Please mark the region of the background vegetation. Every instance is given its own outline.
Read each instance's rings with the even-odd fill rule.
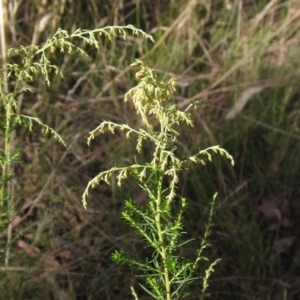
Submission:
[[[80,28],[90,29],[111,25],[132,24],[154,36],[155,43],[129,36],[127,40],[117,39],[111,42],[100,40],[100,53],[88,48],[91,59],[83,59],[77,55],[56,55],[52,58],[62,67],[65,79],[53,76],[50,89],[42,79],[32,86],[35,92],[21,99],[19,105],[24,112],[38,117],[61,134],[68,146],[64,148],[53,139],[24,129],[17,131],[13,142],[23,148],[20,163],[15,166],[16,175],[13,186],[15,205],[11,226],[1,232],[1,242],[11,233],[13,237],[10,266],[1,266],[0,299],[78,299],[132,299],[129,286],[139,284],[132,269],[114,264],[109,257],[115,249],[128,251],[143,256],[142,245],[120,218],[124,205],[124,198],[130,198],[143,206],[145,199],[134,184],[128,183],[120,191],[113,181],[111,187],[101,185],[91,193],[89,207],[86,212],[81,205],[81,196],[88,181],[101,171],[134,156],[132,145],[120,135],[105,135],[97,138],[91,148],[86,145],[88,132],[107,119],[121,123],[134,122],[131,105],[123,103],[124,93],[134,85],[133,70],[128,67],[137,57],[160,72],[176,76],[178,80],[178,91],[176,99],[182,109],[195,100],[204,99],[211,103],[194,111],[195,129],[181,128],[185,142],[178,151],[187,152],[217,144],[225,148],[235,159],[236,165],[233,169],[225,161],[216,159],[213,164],[194,168],[182,175],[179,192],[188,198],[188,220],[185,225],[188,237],[199,238],[203,232],[212,196],[216,190],[219,194],[214,219],[215,229],[209,240],[213,246],[209,251],[212,259],[222,258],[210,281],[210,299],[297,299],[300,293],[300,235],[299,134],[300,7],[298,0],[218,0],[198,1],[194,0],[132,1],[113,0],[99,1],[45,0],[41,1],[3,0],[6,43],[1,43],[2,58],[8,48],[20,45],[40,45],[60,27],[70,31]],[[187,299],[199,299],[200,286],[194,285],[194,293]],[[195,249],[184,249],[185,256],[193,255]]]

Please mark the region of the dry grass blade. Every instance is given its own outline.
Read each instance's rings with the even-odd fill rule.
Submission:
[[[252,96],[262,91],[264,87],[260,86],[255,86],[257,87],[252,87],[248,88],[242,93],[238,99],[234,104],[234,105],[231,109],[227,114],[225,118],[226,119],[232,119],[234,118],[240,113],[247,103]]]
[[[258,13],[252,21],[250,25],[250,32],[254,32],[259,24],[265,17],[276,4],[277,3],[281,1],[279,0],[271,0],[264,8],[261,12]]]
[[[176,26],[183,26],[184,22],[189,18],[189,16],[193,10],[194,6],[197,4],[197,0],[190,0],[187,4],[185,8],[181,13],[171,25],[154,45],[150,50],[139,58],[140,60],[144,60],[149,56],[156,51],[169,35],[175,30]],[[120,80],[130,69],[130,65],[123,70],[112,80],[106,84],[100,93],[95,97],[100,98],[101,98],[104,93],[112,86],[115,81]]]

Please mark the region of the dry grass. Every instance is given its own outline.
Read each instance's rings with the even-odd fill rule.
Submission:
[[[21,162],[16,169],[17,179],[15,186],[15,216],[10,228],[12,235],[11,266],[1,268],[0,299],[132,299],[129,287],[138,283],[133,270],[114,265],[109,258],[114,249],[124,249],[142,254],[142,245],[120,219],[124,197],[130,197],[143,204],[144,198],[131,183],[121,191],[112,182],[112,190],[103,185],[93,192],[88,212],[81,207],[81,195],[88,181],[101,170],[109,167],[115,162],[126,162],[133,151],[120,135],[99,137],[90,149],[85,142],[88,132],[104,119],[139,122],[131,118],[132,107],[123,103],[123,94],[133,86],[133,71],[128,66],[138,56],[149,65],[161,71],[176,75],[178,79],[178,101],[181,108],[198,99],[210,100],[211,104],[195,112],[196,128],[190,132],[183,128],[184,141],[177,147],[181,151],[219,143],[234,156],[238,166],[233,170],[221,162],[183,174],[181,184],[182,193],[190,196],[188,231],[191,237],[197,238],[202,232],[209,200],[216,190],[220,195],[215,217],[215,230],[212,240],[212,257],[221,257],[222,261],[211,283],[211,299],[296,299],[300,280],[297,271],[299,267],[299,207],[297,200],[300,195],[297,178],[299,171],[299,79],[300,13],[298,0],[274,1],[222,1],[155,1],[93,1],[75,3],[70,0],[55,1],[16,1],[2,2],[6,11],[6,41],[1,43],[2,58],[7,48],[23,44],[38,44],[60,27],[70,30],[78,27],[91,28],[107,25],[135,24],[155,36],[155,45],[131,38],[126,41],[116,40],[110,44],[101,40],[102,50],[97,54],[92,52],[89,62],[77,57],[63,56],[55,58],[64,68],[65,80],[54,78],[49,89],[43,81],[35,84],[36,93],[25,97],[20,102],[20,109],[31,112],[58,130],[68,143],[67,150],[38,134],[21,131],[16,132],[15,144],[23,147]],[[262,91],[248,99],[246,104],[232,120],[225,120],[226,116],[243,92],[254,86],[263,87]],[[197,299],[197,286],[194,295],[187,299]]]

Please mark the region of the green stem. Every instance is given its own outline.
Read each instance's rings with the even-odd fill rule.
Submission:
[[[2,227],[3,216],[4,212],[4,198],[5,186],[4,179],[2,185],[1,183],[0,194],[0,227]],[[4,178],[4,174],[6,173],[6,162],[4,161],[2,165],[2,178]]]
[[[167,259],[168,257],[164,238],[162,233],[161,216],[162,197],[163,183],[163,172],[159,169],[159,174],[157,190],[156,209],[156,214],[155,218],[158,236],[159,238],[161,250],[160,252],[163,262],[163,272],[165,280],[165,284],[166,296],[167,296],[166,300],[171,300],[171,287],[169,275],[169,271],[167,265]],[[162,151],[160,157],[160,162],[163,162],[162,161]],[[160,167],[160,163],[158,164]]]
[[[6,63],[6,49],[5,28],[5,24],[4,22],[7,18],[6,9],[4,6],[4,1],[0,0],[0,8],[1,16],[2,16],[0,20],[1,51],[1,56],[3,68],[2,71],[2,82],[3,86],[0,87],[0,92],[2,100],[3,103],[4,101],[4,97],[7,92],[8,94],[8,89]],[[2,226],[3,217],[4,209],[4,200],[5,184],[2,184],[0,190],[0,226]],[[2,165],[2,176],[6,174],[6,161],[4,156],[4,161]]]
[[[0,196],[2,200],[2,213],[3,211],[4,205],[3,200],[5,193],[10,194],[10,187],[12,187],[8,184],[7,179],[10,174],[11,170],[11,146],[10,142],[11,120],[11,116],[12,114],[10,105],[7,105],[6,114],[5,138],[4,141],[4,160],[3,164],[2,175],[5,179],[1,188],[1,194]],[[8,232],[7,246],[5,256],[5,266],[7,267],[9,264],[9,245],[10,241],[9,234]],[[8,206],[7,211],[10,210]]]
[[[10,167],[9,163],[10,155],[9,135],[10,131],[10,126],[11,112],[9,108],[7,111],[6,109],[6,122],[4,134],[4,154],[2,166],[2,177],[3,179],[0,191],[1,207],[0,222],[1,224],[3,220],[4,208],[4,202],[5,192],[7,188],[7,182],[6,182]]]

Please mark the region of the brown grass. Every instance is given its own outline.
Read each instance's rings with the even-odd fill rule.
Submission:
[[[100,171],[116,163],[126,164],[133,151],[130,144],[121,135],[98,137],[91,147],[86,146],[86,135],[104,119],[135,122],[130,104],[124,104],[122,99],[125,92],[134,85],[133,70],[128,66],[137,56],[162,73],[176,74],[179,83],[177,99],[181,108],[198,99],[209,100],[212,104],[194,112],[197,126],[191,131],[184,130],[181,151],[220,143],[235,156],[238,165],[234,171],[220,163],[183,174],[181,192],[191,199],[187,227],[190,236],[196,238],[201,234],[211,195],[218,189],[220,197],[216,212],[216,228],[212,240],[211,257],[222,257],[222,262],[211,284],[212,299],[296,299],[299,290],[297,270],[292,264],[299,265],[296,255],[299,251],[297,238],[290,246],[285,243],[283,252],[278,252],[278,244],[283,238],[299,236],[296,199],[299,192],[296,183],[297,170],[291,168],[300,162],[295,156],[288,160],[285,154],[291,149],[297,149],[297,141],[285,132],[299,136],[299,111],[298,100],[300,25],[298,1],[250,1],[218,1],[150,1],[92,1],[76,3],[70,0],[46,2],[19,1],[2,2],[9,26],[4,27],[7,39],[1,42],[1,54],[4,63],[6,49],[13,46],[41,43],[59,27],[70,30],[78,27],[91,28],[108,25],[138,24],[157,39],[155,45],[130,37],[126,41],[116,40],[110,44],[101,40],[102,48],[98,54],[92,52],[89,60],[69,56],[53,57],[62,67],[65,77],[64,81],[54,78],[50,89],[42,81],[36,82],[34,95],[26,95],[20,102],[20,109],[36,115],[58,130],[69,144],[66,149],[38,132],[17,131],[14,144],[23,148],[21,162],[16,168],[17,180],[15,184],[15,214],[9,230],[12,234],[11,265],[1,268],[2,275],[0,289],[3,299],[132,299],[130,285],[138,286],[134,270],[114,265],[109,258],[114,249],[124,249],[143,256],[142,244],[120,219],[124,198],[132,198],[142,202],[144,197],[131,182],[120,191],[113,181],[111,189],[103,185],[93,191],[87,212],[81,206],[81,195],[88,181]],[[233,121],[225,121],[225,116],[243,91],[257,85],[264,87],[263,93],[252,99]],[[266,200],[269,210],[277,209],[281,217],[280,221],[266,219],[264,213],[256,211]],[[199,287],[195,286],[195,293],[186,299],[196,299]],[[283,218],[289,219],[290,227],[282,226]],[[290,202],[291,211],[285,211],[285,202]],[[279,121],[279,115],[287,115],[287,121]],[[290,93],[280,93],[291,86]],[[284,186],[287,176],[291,185]],[[273,199],[282,198],[279,204]],[[6,231],[0,236],[8,237]],[[277,230],[268,230],[271,225]],[[289,174],[285,165],[292,170]]]

